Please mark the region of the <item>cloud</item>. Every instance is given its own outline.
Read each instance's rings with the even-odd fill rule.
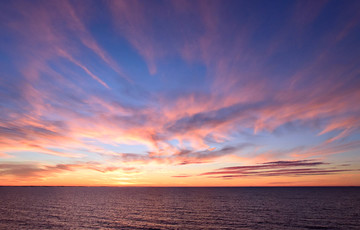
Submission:
[[[137,172],[138,170],[137,168],[133,167],[106,166],[105,166],[97,162],[79,162],[72,164],[62,164],[50,165],[35,163],[0,163],[0,176],[13,176],[19,178],[42,178],[52,176],[66,172],[72,172],[77,173],[74,171],[83,170],[91,170],[96,171],[102,173],[113,172],[119,170],[128,173]]]
[[[63,50],[60,49],[58,52],[59,54],[60,55],[66,58],[82,69],[90,76],[95,80],[99,82],[102,85],[108,89],[110,89],[110,87],[101,79],[93,73],[85,66],[78,61],[76,60],[70,55]]]
[[[112,158],[115,160],[125,162],[136,162],[145,163],[156,162],[160,164],[186,165],[193,164],[198,164],[209,163],[213,162],[217,159],[226,156],[239,154],[243,150],[250,147],[250,148],[255,146],[250,143],[244,143],[237,146],[227,146],[218,149],[214,148],[198,151],[187,149],[183,149],[179,150],[174,148],[172,152],[166,152],[166,155],[158,152],[149,152],[145,155],[141,154],[129,153],[121,153],[117,155],[113,155]]]
[[[171,177],[180,178],[184,178],[191,177],[191,175],[175,175]]]
[[[71,165],[61,164],[53,166],[41,166],[34,164],[27,164],[5,163],[1,163],[0,166],[0,175],[3,176],[9,175],[17,177],[41,177],[41,175],[49,175],[62,172],[63,171],[73,171],[73,166],[75,165]]]
[[[244,104],[240,103],[226,107],[213,111],[209,111],[195,114],[191,116],[184,117],[174,122],[173,124],[169,125],[168,130],[172,132],[178,133],[190,131],[193,129],[212,128],[227,122],[231,123],[235,119],[247,118],[251,117],[252,112],[261,106],[262,103],[248,104]]]
[[[277,176],[299,176],[322,175],[326,175],[354,171],[347,169],[339,169],[335,167],[328,167],[324,168],[324,166],[329,166],[329,164],[321,161],[309,160],[295,160],[293,161],[279,161],[267,162],[260,164],[256,165],[244,166],[240,166],[226,167],[218,169],[214,171],[202,173],[200,176],[209,176],[219,178],[228,178],[243,177],[256,176],[260,177]]]
[[[337,143],[330,143],[326,142],[316,146],[308,148],[305,150],[294,152],[290,154],[294,157],[306,157],[319,156],[323,156],[341,153],[348,152],[358,149],[360,146],[360,141],[356,140],[356,141],[343,142]]]
[[[155,32],[152,26],[148,25],[151,23],[151,18],[147,18],[147,12],[154,10],[150,6],[148,9],[139,1],[133,1],[129,2],[120,0],[122,1],[108,1],[107,3],[113,16],[113,20],[119,29],[118,29],[122,35],[126,36],[129,41],[138,51],[144,58],[146,60],[150,74],[155,74],[157,70],[156,63],[156,59],[162,51],[159,47],[155,39]]]
[[[109,66],[117,72],[120,76],[124,78],[128,81],[132,81],[127,75],[123,69],[113,58],[109,56],[109,55],[98,43],[93,37],[81,19],[81,16],[74,6],[68,1],[62,1],[60,2],[56,2],[57,7],[63,9],[61,12],[63,17],[68,21],[69,26],[73,31],[77,33],[83,44],[92,50],[96,54]],[[86,67],[79,64],[78,65],[86,71],[86,72],[90,72]],[[96,77],[97,80],[102,84],[109,88],[106,84]],[[80,7],[84,7],[83,5],[79,6]],[[89,73],[89,75],[93,76]]]

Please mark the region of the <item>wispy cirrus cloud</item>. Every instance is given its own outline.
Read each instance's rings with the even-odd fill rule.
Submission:
[[[202,13],[196,25],[204,28],[203,33],[193,35],[202,39],[211,39],[209,47],[200,46],[208,53],[198,57],[211,69],[212,62],[219,62],[214,68],[213,90],[206,94],[186,94],[174,99],[162,99],[165,95],[160,95],[157,106],[130,110],[98,97],[88,97],[87,93],[77,86],[70,86],[66,79],[56,80],[62,85],[77,90],[76,94],[64,100],[46,89],[37,87],[34,82],[28,82],[23,90],[24,98],[33,105],[32,112],[42,115],[46,113],[61,114],[68,127],[66,135],[76,139],[83,137],[98,138],[102,139],[106,136],[112,139],[119,133],[124,140],[144,143],[155,150],[170,146],[165,142],[177,138],[180,142],[191,141],[193,146],[204,148],[208,147],[205,140],[208,135],[225,137],[235,130],[242,129],[253,129],[255,133],[266,131],[270,132],[287,123],[300,120],[307,122],[316,119],[327,119],[328,125],[319,134],[321,135],[333,130],[336,122],[336,129],[344,131],[338,136],[331,137],[330,141],[345,137],[353,132],[359,124],[356,119],[349,113],[350,109],[354,115],[359,112],[352,106],[359,96],[356,90],[349,90],[348,84],[357,85],[358,83],[349,77],[350,82],[321,82],[328,87],[320,87],[316,84],[303,89],[299,88],[277,91],[271,84],[267,85],[268,80],[260,75],[267,75],[263,72],[257,72],[253,81],[247,77],[250,73],[244,75],[241,68],[236,68],[234,63],[241,63],[243,58],[251,59],[260,57],[258,55],[247,53],[235,61],[228,61],[227,56],[232,57],[231,53],[241,48],[233,48],[232,44],[237,45],[238,40],[228,41],[225,45],[223,36],[214,36],[220,31],[227,33],[229,28],[219,28],[219,21],[227,19],[225,15],[218,11],[216,5],[197,4],[193,6],[192,14],[197,10]],[[76,35],[82,44],[89,48],[109,66],[116,69],[114,62],[99,45],[87,29],[75,6],[67,2],[56,4],[45,4],[39,9],[29,5],[30,11],[39,12],[35,18],[32,13],[24,11],[24,6],[19,5],[18,10],[30,23],[30,27],[24,27],[18,22],[10,23],[11,27],[24,34],[39,34],[30,37],[29,44],[45,43],[45,50],[31,50],[34,54],[43,53],[37,65],[29,65],[24,73],[26,77],[38,68],[36,75],[43,72],[52,75],[56,72],[49,68],[46,62],[57,56],[64,57],[75,65],[80,67],[93,78],[105,87],[110,86],[92,72],[89,68],[75,59],[76,53],[72,50],[74,46],[67,46],[68,38],[66,30],[77,31]],[[140,49],[159,45],[155,38],[145,42],[140,42],[149,36],[138,35],[148,27],[150,38],[154,28],[150,27],[153,20],[151,14],[143,13],[145,6],[140,2],[129,3],[120,1],[109,3],[114,15],[126,18],[115,23],[123,23],[125,28],[120,32],[128,37],[129,41],[145,45],[134,45]],[[154,5],[149,11],[159,11],[166,6],[180,16],[187,13],[181,9],[189,9],[190,3],[183,2],[172,6],[162,5],[158,8]],[[307,80],[309,73],[319,72],[313,65],[311,72],[301,71],[295,75]],[[67,24],[57,27],[52,27],[56,18],[64,18]],[[348,70],[352,66],[340,66],[336,72],[336,76]],[[53,16],[44,9],[56,7],[64,11],[57,11]],[[321,65],[328,65],[334,57],[319,60]],[[61,107],[47,103],[48,98],[53,98]],[[214,55],[220,48],[231,52]],[[243,38],[243,43],[251,43],[250,35]],[[70,110],[72,106],[80,107],[80,112]],[[178,40],[186,44],[187,40],[180,36]],[[348,122],[339,122],[339,117],[343,117]],[[329,76],[334,75],[334,71],[329,68]],[[118,115],[126,110],[127,116]],[[103,121],[94,126],[98,119]],[[102,103],[93,103],[94,99]],[[255,32],[249,29],[248,34]],[[42,124],[42,120],[34,117]],[[76,97],[77,103],[72,103]]]
[[[359,38],[358,3],[350,2],[341,3],[341,11],[336,10],[339,5],[325,1],[303,1],[276,5],[264,2],[261,7],[251,2],[189,1],[157,2],[135,1],[78,2],[17,1],[1,3],[0,30],[5,36],[0,45],[0,79],[0,157],[12,157],[21,162],[21,154],[39,153],[56,159],[79,158],[86,161],[101,158],[105,168],[109,157],[121,163],[148,165],[154,163],[173,166],[200,164],[273,161],[280,159],[304,160],[308,157],[329,157],[335,154],[351,157],[359,149],[360,109],[357,104],[360,99],[359,86]],[[296,169],[299,175],[306,172]],[[296,125],[296,130],[289,128]]]

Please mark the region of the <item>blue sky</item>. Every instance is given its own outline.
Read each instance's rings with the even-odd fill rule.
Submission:
[[[78,1],[16,1],[0,2],[0,176],[4,185],[100,185],[202,186],[269,185],[278,183],[292,185],[358,185],[359,177],[360,77],[360,21],[358,1]],[[225,171],[221,168],[236,167],[238,171]],[[263,164],[259,172],[250,167]],[[244,165],[252,169],[243,173]]]

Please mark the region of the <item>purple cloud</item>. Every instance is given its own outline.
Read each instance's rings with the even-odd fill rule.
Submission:
[[[218,178],[231,178],[242,177],[257,176],[261,177],[282,176],[298,176],[321,175],[325,175],[355,171],[348,169],[339,169],[332,167],[323,167],[331,165],[325,162],[310,160],[296,160],[294,161],[281,161],[267,162],[255,165],[245,166],[240,166],[228,167],[220,168],[216,170],[200,174],[200,176],[208,176]]]

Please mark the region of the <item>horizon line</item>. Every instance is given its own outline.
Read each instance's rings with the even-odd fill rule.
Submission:
[[[94,186],[78,185],[80,186],[74,185],[73,186],[67,185],[0,185],[0,187],[95,187],[99,187],[120,188],[270,188],[274,187],[275,188],[279,188],[284,187],[282,188],[292,187],[296,188],[309,187],[319,188],[324,187],[353,187],[360,187],[360,185],[346,185],[338,186],[330,185],[326,186],[322,185],[318,186]]]

